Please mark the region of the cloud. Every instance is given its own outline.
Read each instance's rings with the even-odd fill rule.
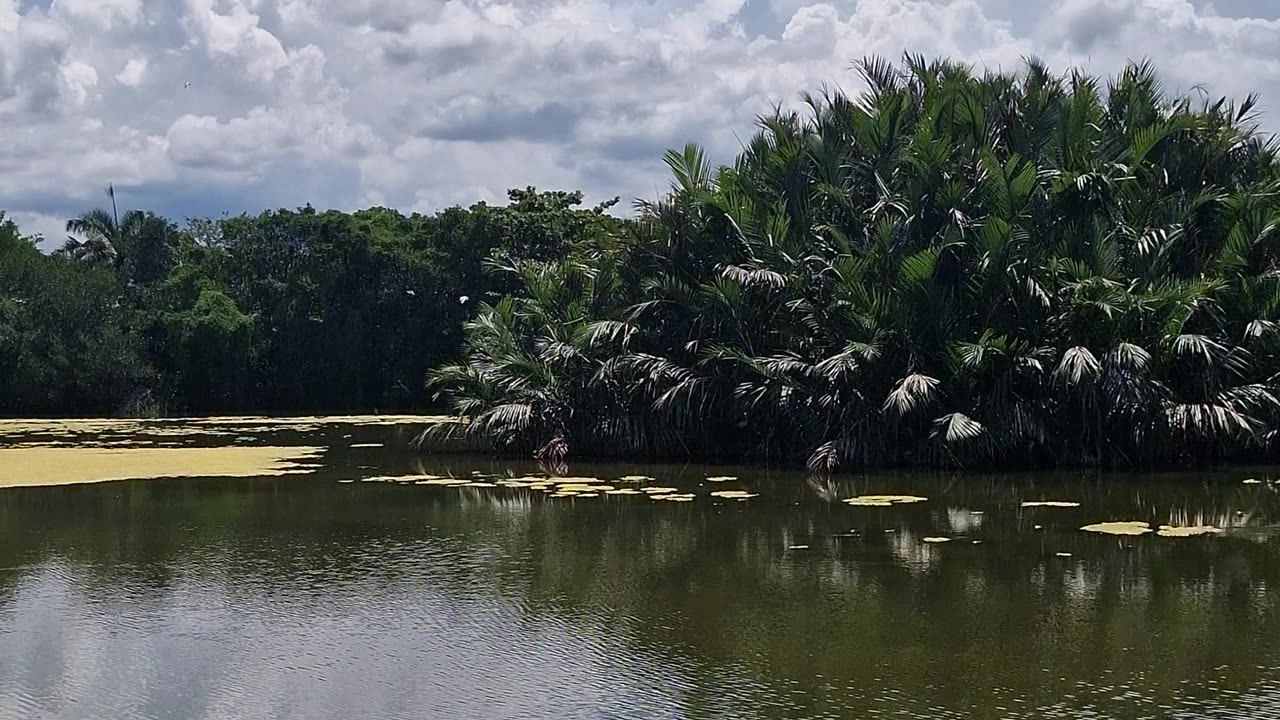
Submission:
[[[115,79],[122,85],[129,87],[136,87],[141,84],[146,72],[148,61],[144,58],[135,58],[129,60],[121,71],[115,75]]]
[[[64,16],[73,22],[80,22],[101,29],[107,29],[117,25],[128,26],[138,23],[142,12],[142,0],[53,0],[52,9],[54,14]]]
[[[1075,65],[1113,73],[1129,58],[1151,57],[1175,91],[1202,85],[1217,93],[1263,92],[1263,108],[1280,95],[1280,22],[1262,0],[1220,0],[1221,11],[1195,0],[1062,0],[1035,13],[1030,3],[996,0],[568,0],[0,0],[0,118],[7,136],[0,148],[0,208],[44,226],[102,200],[101,189],[114,182],[121,201],[178,217],[312,203],[350,209],[373,203],[430,211],[444,204],[504,200],[507,187],[528,185],[584,190],[590,199],[650,197],[668,185],[661,151],[696,140],[717,160],[728,160],[753,130],[754,118],[779,103],[794,106],[800,92],[833,84],[857,90],[850,63],[868,54],[950,55],[985,67],[1014,69],[1026,55],[1038,55],[1060,69]]]

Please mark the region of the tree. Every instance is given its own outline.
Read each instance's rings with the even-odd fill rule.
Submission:
[[[807,113],[779,112],[759,120],[760,130],[731,165],[714,169],[695,145],[666,154],[674,181],[666,197],[639,205],[639,220],[623,233],[584,238],[576,252],[590,272],[605,258],[620,253],[619,290],[604,305],[578,305],[572,327],[608,327],[574,355],[591,361],[580,367],[553,363],[538,353],[555,328],[524,316],[555,317],[571,299],[548,297],[543,276],[559,277],[553,263],[523,271],[509,298],[485,307],[468,329],[468,362],[448,369],[444,391],[470,422],[467,430],[504,448],[545,448],[546,426],[530,420],[528,392],[556,388],[554,418],[592,417],[591,424],[564,423],[559,454],[609,452],[619,444],[590,430],[595,427],[628,427],[631,451],[805,461],[816,470],[890,463],[1149,463],[1273,454],[1280,411],[1275,323],[1280,304],[1280,177],[1275,140],[1258,135],[1252,96],[1238,105],[1166,96],[1151,65],[1135,63],[1107,83],[1076,72],[1058,77],[1034,59],[1018,74],[984,73],[957,62],[907,56],[900,67],[872,57],[857,66],[868,90],[854,98],[835,92],[806,97]],[[506,368],[539,371],[525,378]]]

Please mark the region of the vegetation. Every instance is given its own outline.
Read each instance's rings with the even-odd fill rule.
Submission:
[[[557,462],[572,454],[691,455],[805,462],[820,471],[877,464],[1143,464],[1278,455],[1280,415],[1280,200],[1276,142],[1258,135],[1253,96],[1236,103],[1166,95],[1150,65],[1132,65],[1108,83],[1076,72],[1059,77],[1034,60],[1016,74],[975,74],[967,65],[908,56],[901,68],[876,59],[858,65],[868,90],[853,98],[831,90],[808,98],[805,113],[774,112],[731,165],[714,169],[694,145],[665,157],[675,179],[667,197],[638,205],[638,218],[619,233],[592,236],[557,258],[517,258],[501,265],[516,291],[482,307],[466,326],[464,361],[434,372],[433,384],[469,421],[462,430],[499,448]]]
[[[0,414],[363,410],[420,407],[435,398],[448,400],[468,422],[443,430],[557,464],[571,454],[722,457],[807,464],[816,471],[884,464],[1143,464],[1271,457],[1280,454],[1280,174],[1275,141],[1258,133],[1254,96],[1236,102],[1165,94],[1151,65],[1136,64],[1108,82],[1076,72],[1058,76],[1034,60],[1012,75],[908,56],[900,67],[874,58],[858,65],[866,90],[853,98],[832,90],[807,97],[804,112],[774,111],[729,166],[713,167],[695,145],[667,153],[672,190],[624,221],[581,205],[581,194],[513,190],[509,207],[452,208],[428,217],[376,208],[351,214],[306,209],[176,224],[148,212],[93,209],[67,224],[74,237],[50,256],[0,220]]]
[[[154,214],[133,210],[117,215],[113,189],[110,209],[88,211],[66,224],[71,237],[58,251],[46,255],[0,213],[0,416],[342,411],[418,408],[430,402],[423,382],[429,368],[457,354],[464,320],[481,300],[509,291],[506,278],[484,272],[486,260],[510,262],[556,257],[568,246],[621,224],[600,208],[582,209],[580,193],[513,190],[507,207],[450,208],[432,216],[406,216],[380,207],[351,214],[305,209],[190,222],[183,228]]]

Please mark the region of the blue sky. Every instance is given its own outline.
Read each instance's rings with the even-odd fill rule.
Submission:
[[[1202,86],[1217,94],[1263,93],[1263,110],[1280,107],[1280,3],[1272,0],[827,0],[636,0],[519,0],[0,0],[0,207],[28,229],[58,240],[66,216],[104,201],[103,188],[113,182],[124,207],[145,207],[178,218],[312,204],[347,209],[383,204],[409,211],[503,199],[508,186],[583,189],[590,199],[652,197],[666,186],[661,150],[695,140],[718,159],[729,159],[757,114],[828,82],[857,90],[849,62],[871,53],[897,57],[904,51],[959,57],[990,67],[1014,68],[1029,53],[1064,69],[1072,65],[1112,73],[1129,58],[1152,57],[1174,91]]]

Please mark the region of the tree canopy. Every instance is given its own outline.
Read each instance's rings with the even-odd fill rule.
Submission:
[[[899,65],[875,57],[856,64],[864,91],[805,94],[802,110],[769,113],[732,163],[715,166],[695,144],[666,153],[672,188],[622,221],[606,213],[612,203],[586,209],[580,193],[511,190],[508,205],[452,208],[427,216],[374,208],[350,214],[306,208],[177,224],[143,211],[90,210],[67,224],[74,237],[49,256],[0,216],[0,413],[369,411],[449,402],[466,422],[443,429],[557,464],[570,455],[696,456],[804,463],[816,471],[890,464],[1146,464],[1280,456],[1280,169],[1275,138],[1259,133],[1256,96],[1236,100],[1166,93],[1150,63],[1131,64],[1109,80],[1074,71],[1059,75],[1032,59],[1016,72],[979,72],[961,63],[907,55]]]
[[[857,64],[866,90],[852,97],[833,90],[805,96],[805,110],[767,115],[732,164],[715,168],[696,145],[666,154],[673,185],[666,197],[638,204],[639,218],[622,232],[575,246],[564,258],[512,260],[502,268],[519,288],[467,322],[465,359],[435,372],[434,385],[469,421],[461,429],[500,448],[558,462],[570,454],[689,455],[803,462],[820,471],[880,464],[1130,464],[1277,456],[1280,370],[1280,207],[1276,141],[1258,133],[1254,96],[1238,102],[1168,95],[1150,64],[1133,64],[1108,81],[1075,72],[1059,76],[1034,59],[1017,73],[978,72],[960,63],[909,56],[899,65],[872,58]]]
[[[509,205],[450,208],[433,215],[406,215],[380,207],[349,214],[306,208],[176,224],[152,213],[132,209],[117,215],[113,190],[111,208],[89,210],[67,223],[69,237],[59,250],[47,255],[0,214],[0,415],[164,414],[230,412],[359,411],[420,408],[431,402],[424,384],[428,370],[458,353],[463,322],[485,298],[495,301],[506,289],[504,277],[484,271],[491,259],[547,259],[621,224],[601,207],[583,209],[581,193],[511,190]]]

